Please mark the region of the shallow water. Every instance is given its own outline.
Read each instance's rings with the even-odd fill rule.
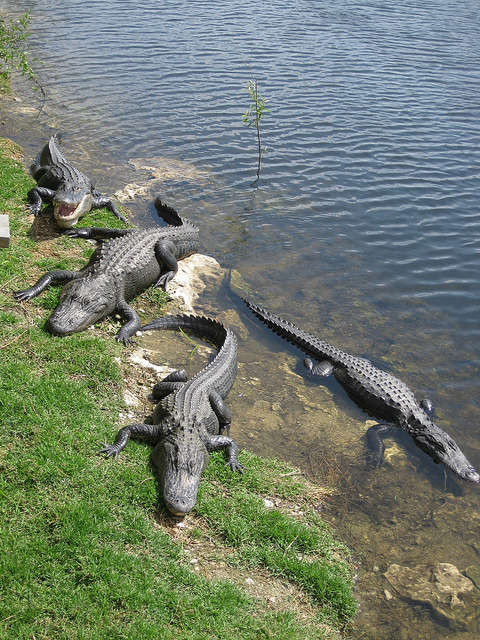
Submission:
[[[419,395],[434,399],[437,423],[454,437],[476,467],[480,468],[479,336],[480,262],[479,172],[480,162],[480,19],[473,0],[426,2],[419,0],[386,4],[377,0],[278,3],[124,2],[120,0],[52,2],[0,2],[0,8],[33,9],[31,50],[43,63],[37,70],[49,97],[40,119],[16,112],[5,115],[5,130],[34,156],[52,130],[62,131],[66,156],[95,178],[104,193],[134,183],[145,188],[129,205],[137,223],[153,223],[152,198],[158,193],[201,228],[202,250],[240,271],[257,302],[343,349],[368,358],[398,375]],[[241,315],[249,334],[240,343],[240,373],[231,399],[236,440],[255,451],[288,458],[313,474],[323,474],[342,487],[328,515],[359,558],[359,638],[478,637],[476,622],[464,622],[459,608],[457,624],[435,620],[430,607],[387,596],[392,590],[383,575],[390,563],[411,567],[445,561],[464,571],[479,564],[478,488],[453,481],[405,438],[390,447],[390,462],[377,472],[367,472],[364,462],[365,417],[332,381],[322,384],[308,379],[297,365],[299,353]],[[252,186],[256,169],[255,132],[242,125],[241,116],[249,104],[245,87],[252,71],[271,110],[260,124],[266,152],[259,182]],[[222,290],[205,292],[198,309],[233,313],[234,306]]]

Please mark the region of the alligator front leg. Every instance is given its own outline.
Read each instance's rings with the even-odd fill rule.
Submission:
[[[384,456],[385,446],[383,440],[383,438],[395,429],[394,425],[381,423],[383,424],[372,425],[366,432],[366,439],[370,450],[368,458],[371,465],[375,467],[378,467],[382,465],[384,461]]]
[[[127,322],[123,325],[115,337],[115,341],[119,342],[123,341],[125,345],[129,344],[131,342],[130,338],[141,328],[141,322],[139,317],[135,310],[124,300],[120,300],[117,305],[116,310]]]
[[[154,286],[156,288],[161,287],[166,291],[166,286],[170,280],[174,277],[178,270],[178,263],[175,254],[175,246],[171,241],[165,240],[161,240],[156,243],[154,249],[156,258],[160,266],[161,271],[158,279]]]
[[[154,425],[149,425],[141,423],[125,426],[119,430],[113,444],[109,445],[105,443],[99,453],[105,453],[107,458],[112,457],[116,458],[119,453],[123,450],[131,437],[135,439],[155,441],[158,436],[158,426]]]
[[[118,219],[127,224],[128,222],[119,211],[116,206],[110,198],[103,196],[93,194],[93,201],[92,208],[98,208],[105,207],[115,215]]]
[[[239,473],[243,473],[244,468],[238,461],[238,447],[233,439],[229,437],[221,435],[211,435],[206,442],[206,447],[209,452],[221,450],[225,451],[227,459],[227,463],[233,472],[238,471]]]
[[[28,192],[27,196],[30,202],[29,209],[30,213],[36,216],[40,214],[42,206],[44,200],[52,200],[55,194],[54,190],[43,187],[34,187]]]
[[[57,270],[53,270],[44,275],[31,287],[27,289],[14,292],[13,295],[16,300],[23,301],[28,301],[35,297],[45,290],[49,285],[53,284],[54,285],[63,284],[81,276],[80,272]]]
[[[107,240],[121,237],[127,235],[132,232],[132,228],[126,229],[117,229],[93,227],[80,227],[65,230],[64,235],[74,238],[78,238],[98,240]]]
[[[223,434],[226,430],[228,435],[230,427],[232,418],[231,413],[225,403],[223,398],[219,393],[215,391],[211,391],[209,397],[210,404],[213,411],[218,419],[219,425],[219,434]]]

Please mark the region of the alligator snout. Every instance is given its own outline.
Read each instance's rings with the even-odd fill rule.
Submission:
[[[92,209],[93,205],[93,198],[91,193],[87,191],[80,199],[78,198],[70,200],[71,199],[65,197],[60,200],[56,199],[53,200],[54,212],[54,216],[57,223],[61,228],[72,228],[76,223],[80,217]]]
[[[182,498],[178,498],[171,500],[166,500],[164,495],[164,501],[167,508],[169,512],[178,517],[182,517],[186,515],[191,511],[195,504],[196,500],[196,495],[194,500],[189,500]]]

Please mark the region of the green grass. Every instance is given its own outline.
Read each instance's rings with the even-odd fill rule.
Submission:
[[[22,305],[13,300],[10,290],[28,286],[47,268],[76,268],[86,261],[83,241],[56,236],[40,242],[31,232],[32,218],[26,214],[26,193],[33,184],[20,163],[11,157],[19,152],[9,143],[0,139],[0,203],[2,212],[10,214],[11,248],[0,250],[0,412],[2,425],[0,429],[0,638],[45,640],[156,639],[198,640],[213,638],[305,640],[331,637],[335,629],[345,629],[355,612],[351,563],[346,549],[311,509],[301,520],[264,505],[263,496],[305,505],[306,493],[316,491],[282,463],[241,452],[241,460],[247,468],[243,476],[234,476],[226,469],[222,456],[213,456],[203,480],[196,510],[186,521],[196,525],[180,544],[172,539],[170,527],[159,524],[157,488],[148,464],[148,447],[133,443],[117,462],[107,461],[97,454],[102,442],[110,441],[118,428],[118,411],[124,411],[122,361],[127,350],[113,340],[111,327],[106,320],[90,331],[59,339],[42,329],[50,310],[56,303],[58,290]],[[218,554],[223,550],[231,571],[261,569],[303,591],[315,614],[303,621],[293,607],[272,609],[230,581],[211,579],[192,569],[184,546],[214,539]],[[107,211],[101,223],[95,213],[80,224],[109,227],[118,223]]]

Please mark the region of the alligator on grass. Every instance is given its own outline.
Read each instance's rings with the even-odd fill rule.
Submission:
[[[155,205],[160,216],[172,226],[147,229],[110,229],[90,227],[71,229],[65,232],[68,236],[107,241],[99,245],[92,255],[88,264],[79,271],[54,270],[44,274],[31,288],[13,293],[16,300],[27,301],[38,295],[50,285],[64,284],[58,305],[48,320],[47,327],[52,333],[63,336],[81,331],[98,321],[116,312],[125,320],[115,339],[127,343],[141,325],[138,315],[128,302],[152,285],[165,288],[178,270],[178,261],[196,252],[198,244],[198,229],[189,221],[181,218],[174,209],[164,204],[157,197]]]
[[[442,463],[461,478],[475,482],[479,481],[480,477],[453,439],[446,433],[434,424],[427,412],[429,408],[429,401],[418,403],[413,393],[407,385],[392,375],[377,368],[368,360],[350,355],[334,347],[322,340],[300,329],[293,324],[244,299],[247,305],[259,319],[280,336],[298,347],[305,353],[319,362],[315,366],[309,357],[303,362],[313,375],[326,376],[333,374],[352,400],[366,412],[375,418],[387,422],[369,428],[367,432],[367,441],[373,451],[371,457],[373,463],[378,466],[383,460],[384,446],[381,437],[393,427],[398,427],[409,433],[417,446],[433,458],[435,462]]]
[[[142,327],[142,331],[168,329],[184,330],[212,343],[219,350],[214,360],[188,381],[185,370],[174,372],[155,385],[152,395],[158,402],[153,415],[153,424],[134,424],[126,426],[119,430],[113,445],[105,444],[99,453],[105,453],[107,457],[116,457],[131,438],[150,441],[155,447],[152,457],[165,504],[171,513],[178,516],[185,515],[194,507],[202,472],[208,462],[210,452],[224,449],[231,470],[242,472],[243,468],[237,460],[238,447],[229,436],[222,435],[225,430],[229,430],[232,415],[223,401],[234,384],[237,370],[237,342],[234,334],[220,323],[207,317],[182,315],[184,316],[167,316],[154,320]]]
[[[95,208],[105,207],[112,212],[120,220],[127,222],[110,198],[101,195],[94,187],[90,178],[71,165],[60,150],[57,136],[52,136],[41,152],[40,162],[32,165],[32,174],[38,185],[27,192],[30,203],[29,211],[36,216],[41,213],[43,201],[52,201],[55,219],[60,228],[72,228],[82,215]]]

